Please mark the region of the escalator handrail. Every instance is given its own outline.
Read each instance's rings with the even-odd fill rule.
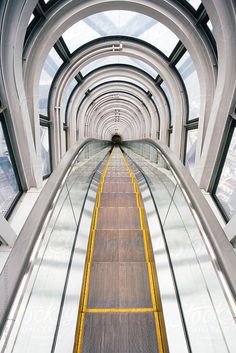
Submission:
[[[217,263],[215,264],[221,271],[225,277],[235,301],[236,299],[236,256],[232,246],[227,238],[225,233],[204,196],[189,172],[171,149],[167,146],[159,141],[157,142],[147,138],[139,140],[125,141],[128,143],[145,143],[150,145],[156,149],[157,151],[167,163],[184,195],[186,194],[190,201],[190,208],[194,209],[200,221],[204,231],[215,253]],[[201,229],[199,229],[201,233]]]
[[[19,285],[24,275],[27,271],[30,258],[33,248],[37,240],[48,213],[51,208],[59,189],[60,189],[65,182],[68,175],[71,169],[78,157],[83,151],[86,146],[94,142],[98,142],[111,143],[107,141],[103,141],[91,138],[89,138],[83,141],[79,141],[72,146],[66,153],[48,179],[33,207],[10,253],[2,271],[0,274],[0,291],[1,295],[0,306],[0,338],[10,309]]]

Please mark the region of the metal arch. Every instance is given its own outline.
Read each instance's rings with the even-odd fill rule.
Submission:
[[[118,90],[120,91],[108,91],[106,90],[103,94],[98,97],[98,99],[105,96],[110,95],[107,97],[111,97],[110,100],[116,102],[116,99],[114,98],[113,97],[114,94],[118,94],[126,96],[131,96],[129,97],[125,97],[125,99],[120,98],[120,101],[125,102],[128,106],[131,105],[136,109],[140,111],[140,117],[143,116],[143,123],[145,127],[145,121],[146,121],[145,117],[146,115],[148,119],[149,117],[150,122],[149,129],[153,128],[152,127],[152,121],[150,113],[147,108],[142,112],[143,103],[139,101],[137,102],[142,105],[141,106],[141,107],[136,104],[136,100],[134,96],[132,96],[129,92],[123,91],[125,92]],[[90,103],[91,113],[89,113],[89,107],[88,110],[86,112],[87,117],[89,118],[89,114],[95,114],[94,111],[94,110],[98,110],[97,104],[95,107],[92,103],[91,105]],[[107,101],[105,103],[99,101],[101,105],[104,105]],[[85,124],[88,125],[88,120],[86,120]],[[127,98],[130,98],[130,100],[127,100]],[[118,104],[119,104],[118,100],[117,103]]]
[[[141,73],[137,71],[136,76],[133,77],[134,73],[131,70],[122,68],[121,72],[120,69],[107,68],[93,76],[90,76],[88,80],[85,82],[83,87],[80,87],[80,94],[83,96],[87,90],[93,83],[97,81],[105,78],[109,78],[112,74],[120,76],[125,77],[129,76],[131,79],[135,77],[136,80],[142,79],[142,82],[150,86],[150,90],[154,95],[157,99],[156,103],[159,111],[162,118],[161,127],[160,125],[161,140],[166,143],[167,139],[167,135],[169,124],[169,113],[166,100],[164,96],[162,91],[154,84],[153,80],[149,79],[141,74]],[[75,122],[73,117],[77,114],[77,108],[81,103],[81,95],[79,98],[76,94],[76,89],[71,97],[68,112],[68,116],[70,117],[69,126],[71,126],[71,131],[75,130],[75,126],[72,125],[76,123]],[[84,119],[84,112],[80,112],[81,119]],[[75,137],[71,136],[71,143],[74,143]],[[84,123],[82,120],[82,126]],[[82,102],[84,99],[82,97]]]
[[[38,121],[31,121],[32,132],[30,128],[30,119],[34,114],[34,86],[40,74],[42,65],[48,52],[56,40],[64,30],[80,18],[105,9],[121,9],[134,10],[133,4],[128,1],[115,1],[109,2],[93,0],[79,3],[71,2],[66,4],[59,2],[49,11],[45,20],[45,25],[36,26],[36,31],[31,37],[28,43],[29,47],[23,56],[23,64],[26,71],[25,85],[23,81],[23,74],[21,68],[23,43],[29,18],[37,2],[36,0],[18,0],[16,5],[15,0],[9,0],[2,21],[1,43],[10,43],[1,50],[2,75],[1,88],[4,95],[5,104],[10,107],[10,113],[14,127],[20,122],[18,131],[23,124],[29,135],[24,138],[18,138],[18,146],[22,158],[24,154],[24,145],[27,144],[30,157],[23,158],[22,169],[29,171],[33,170],[33,174],[26,176],[26,184],[35,185],[40,178],[39,168],[33,142],[35,138],[35,144],[40,152],[39,130]],[[215,79],[214,68],[214,59],[207,41],[201,30],[196,28],[194,19],[191,14],[180,5],[169,0],[157,5],[154,0],[147,2],[143,0],[136,4],[135,10],[157,19],[171,28],[177,33],[189,51],[200,75],[201,82],[206,82],[209,86],[205,91],[209,99],[209,108],[211,105],[211,101],[214,90]],[[230,44],[232,36],[226,35],[227,41]],[[29,161],[33,168],[24,168]],[[228,65],[228,73],[235,65]],[[12,26],[9,31],[9,22]],[[36,81],[33,80],[36,74]],[[209,115],[206,109],[206,116]],[[208,1],[213,4],[213,0]],[[234,3],[230,0],[229,3]]]
[[[207,37],[202,32],[202,30],[198,29],[195,24],[195,19],[190,12],[179,4],[169,0],[157,4],[153,1],[142,0],[135,5],[135,11],[140,12],[158,20],[175,32],[183,42],[190,53],[197,70],[200,80],[202,95],[204,98],[208,94],[208,100],[203,101],[201,113],[201,116],[208,117],[207,110],[210,109],[215,86],[215,58]],[[52,42],[48,37],[46,29],[50,25],[50,29],[54,29],[52,37],[54,42],[64,30],[78,20],[99,11],[113,9],[119,9],[134,10],[132,4],[128,1],[116,1],[108,2],[100,1],[99,3],[94,0],[93,2],[87,1],[81,4],[68,3],[63,6],[59,4],[51,10],[45,24],[45,28],[39,29],[35,36],[39,36],[43,42],[47,41],[48,51]],[[35,55],[38,49],[29,46],[25,54],[25,58],[29,65],[27,65],[27,73],[31,66],[33,56],[39,60],[43,55],[43,49]],[[61,20],[56,22],[53,18],[54,10],[63,14],[65,21]],[[33,78],[29,73],[29,82],[33,82]],[[26,81],[26,88],[28,86]]]
[[[136,131],[135,135],[138,135],[138,126],[137,122],[128,115],[123,115],[121,119],[121,124],[125,121],[128,123],[131,128],[132,133],[134,129],[135,133]],[[98,127],[97,125],[98,131],[98,135],[101,130],[101,134],[102,136],[102,131],[104,131],[106,125],[110,123],[111,123],[115,126],[119,126],[118,125],[114,120],[112,116],[108,117],[107,116],[106,120],[102,121],[98,121]]]
[[[113,126],[109,126],[105,129],[107,130],[104,130],[102,137],[102,139],[111,139],[111,138],[113,134],[111,130]],[[128,139],[130,139],[130,131],[131,130],[127,129],[127,136],[129,136]],[[119,135],[122,136],[122,133]]]
[[[112,92],[112,89],[113,91],[116,85],[120,88],[118,89],[125,88],[125,93],[130,93],[131,96],[136,99],[139,100],[142,105],[146,110],[149,115],[151,116],[151,111],[155,115],[156,115],[158,123],[158,129],[160,129],[160,119],[159,112],[155,103],[151,97],[147,98],[147,92],[138,86],[130,82],[126,81],[109,81],[104,83],[103,83],[93,88],[91,92],[95,90],[100,90],[103,88],[104,92]],[[142,100],[140,97],[142,96],[137,95],[137,92],[141,92],[143,95]],[[90,96],[86,99],[89,100]],[[95,100],[91,103],[92,105]],[[155,123],[155,118],[154,121]]]
[[[95,106],[95,103],[99,97],[103,96],[108,93],[114,97],[116,93],[117,94],[121,93],[125,94],[129,94],[131,99],[133,100],[137,100],[140,109],[140,104],[142,109],[144,109],[144,116],[145,114],[145,110],[150,117],[151,115],[150,111],[151,112],[153,111],[158,114],[158,112],[156,106],[154,106],[150,105],[149,99],[146,94],[142,97],[139,98],[138,91],[137,93],[133,87],[129,88],[125,87],[119,83],[111,85],[110,83],[106,83],[106,85],[101,86],[98,88],[98,92],[96,92],[96,98],[94,98],[91,94],[87,99],[83,101],[82,105],[80,105],[79,109],[82,109],[83,105],[86,101],[86,103],[88,107],[88,103],[96,109],[97,105],[97,102]],[[155,121],[157,119],[154,119],[154,123]]]
[[[214,57],[207,38],[196,26],[194,17],[182,6],[169,0],[161,3],[157,5],[154,0],[148,2],[144,0],[135,5],[135,11],[142,13],[161,22],[172,30],[183,42],[190,53],[197,68],[201,81],[212,74],[212,80],[208,81],[215,83],[215,75],[213,67]],[[74,23],[87,16],[106,10],[134,10],[133,4],[129,1],[118,1],[106,2],[102,1],[98,2],[93,1],[86,1],[86,3],[79,4],[72,2],[64,4],[62,3],[56,4],[50,11],[43,27],[37,28],[31,40],[26,49],[24,56],[28,64],[32,64],[32,56],[42,61],[37,63],[42,68],[43,58],[61,34]],[[44,43],[43,51],[33,45],[36,41]],[[57,21],[53,18],[54,13],[57,13]],[[48,36],[49,31],[53,30],[52,36]],[[203,76],[200,72],[205,71]],[[27,72],[31,65],[28,65]]]
[[[149,64],[151,66],[158,72],[160,72],[163,78],[168,84],[172,97],[174,109],[173,108],[174,114],[173,119],[175,123],[174,130],[175,149],[179,156],[183,154],[183,147],[182,126],[186,123],[187,105],[183,83],[180,78],[175,69],[170,68],[168,60],[162,56],[157,56],[155,51],[147,47],[145,51],[141,53],[142,46],[124,40],[124,50],[122,51],[122,55],[138,58]],[[104,43],[91,47],[89,47],[83,54],[79,61],[77,57],[73,57],[69,66],[70,74],[79,70],[80,66],[93,60],[107,56],[107,51],[104,52]],[[60,98],[62,94],[63,87],[60,84],[58,90],[55,89],[57,85],[55,80],[53,87],[53,93],[50,102],[50,111],[52,112],[54,106],[60,106]],[[105,44],[112,47],[115,42],[107,40]],[[59,111],[56,112],[55,120],[60,120]],[[109,55],[117,55],[117,53],[109,52]],[[63,72],[63,76],[67,77],[68,73]],[[120,44],[118,40],[115,44]]]
[[[196,168],[196,177],[201,187],[209,192],[212,192],[212,187],[216,178],[216,173],[219,162],[219,157],[222,151],[222,143],[224,143],[224,134],[227,127],[228,117],[233,112],[236,102],[236,59],[235,55],[236,49],[236,16],[236,5],[235,0],[229,0],[225,2],[210,0],[202,0],[213,26],[217,46],[218,58],[218,76],[214,99],[209,117],[209,123],[204,129],[205,137],[201,144],[198,148],[197,153],[202,155]]]
[[[121,103],[119,107],[120,109],[120,115],[124,115],[131,116],[137,123],[138,121],[141,127],[142,125],[144,129],[145,127],[144,122],[142,123],[141,119],[141,114],[137,114],[137,111],[135,111],[135,107],[132,107],[132,105],[128,105],[127,102],[125,103]],[[116,105],[114,104],[109,104],[107,108],[98,116],[98,113],[96,116],[95,114],[91,116],[90,121],[91,119],[91,123],[87,125],[90,127],[93,129],[90,131],[94,131],[97,124],[99,124],[99,120],[101,120],[108,115],[113,115],[114,117],[114,109]]]
[[[110,109],[108,108],[101,117],[100,119],[96,116],[93,117],[93,123],[89,125],[91,128],[93,132],[97,130],[96,129],[106,118],[110,117],[114,118],[115,117],[114,112],[114,107],[111,107],[110,105]],[[126,104],[124,107],[121,106],[120,118],[125,116],[130,117],[130,119],[134,121],[138,129],[138,125],[140,130],[140,119],[141,117],[134,111],[130,108],[129,110]]]
[[[132,131],[130,129],[130,125],[128,121],[124,122],[124,129],[126,125],[128,128],[127,130],[128,134],[128,138],[130,139],[132,135]],[[106,135],[107,131],[107,130],[111,129],[114,125],[115,126],[114,122],[113,124],[108,125],[106,129],[105,127],[103,130],[103,133],[102,138],[104,139]],[[122,132],[120,134],[122,137]]]

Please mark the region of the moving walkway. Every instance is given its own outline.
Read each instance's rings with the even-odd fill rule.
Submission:
[[[166,352],[164,338],[164,328],[161,316],[161,307],[158,296],[151,246],[142,203],[136,180],[125,158],[119,148],[115,148],[112,152],[103,173],[99,188],[94,214],[87,257],[87,262],[79,314],[76,336],[75,352],[105,353],[144,352],[151,353]]]
[[[14,292],[14,278],[22,283],[8,314],[0,345],[1,353],[33,353],[95,352],[124,353],[128,352],[183,353],[187,352],[227,353],[236,351],[235,313],[232,299],[226,292],[215,256],[213,242],[220,238],[223,245],[221,230],[207,214],[201,215],[207,208],[202,200],[200,212],[197,203],[203,195],[190,195],[194,187],[193,181],[184,180],[181,175],[181,168],[159,150],[150,141],[125,143],[121,148],[115,147],[111,153],[111,143],[89,140],[68,153],[55,173],[49,179],[20,235],[18,240],[0,277],[0,290],[1,294],[0,313],[2,318],[2,304],[10,301],[7,295]],[[225,274],[229,273],[233,262],[229,247],[225,244],[222,248],[227,255],[224,260]],[[233,273],[231,280],[233,294]]]

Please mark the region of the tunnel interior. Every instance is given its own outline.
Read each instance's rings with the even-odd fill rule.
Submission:
[[[120,135],[116,134],[112,136],[112,142],[116,145],[120,145],[122,142],[122,137]]]

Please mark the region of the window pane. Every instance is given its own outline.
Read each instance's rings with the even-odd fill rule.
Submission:
[[[151,44],[160,50],[168,57],[171,53],[177,44],[179,40],[177,36],[169,29],[161,23],[160,22],[156,22],[156,24],[149,29],[145,31],[137,38],[139,38]]]
[[[112,55],[95,60],[88,64],[82,69],[81,70],[82,75],[84,76],[88,74],[90,72],[99,67],[112,64],[120,64],[131,65],[138,68],[143,70],[153,77],[154,79],[158,74],[151,66],[144,62],[138,59],[125,56],[117,55]]]
[[[58,69],[63,62],[63,61],[57,53],[55,49],[53,47],[44,63],[43,69],[41,73],[39,84],[39,113],[42,115],[47,116],[48,98],[50,87],[54,77]]]
[[[51,172],[50,154],[49,135],[49,128],[45,126],[40,126],[41,147],[41,152],[42,170],[43,176],[46,176],[50,174]]]
[[[190,3],[188,4],[191,4],[192,7],[196,10],[197,10],[201,3],[201,1],[199,0],[185,0]]]
[[[32,22],[35,17],[33,13],[32,13],[28,23],[28,25]]]
[[[14,171],[12,163],[7,146],[1,122],[0,123],[0,211],[2,215],[6,215],[6,214],[19,192],[19,188]]]
[[[159,22],[152,18],[142,14],[130,11],[118,10],[108,11],[96,14],[83,19],[68,29],[63,35],[63,37],[71,53],[72,52],[82,45],[92,40],[99,38],[103,36],[120,35],[128,36],[142,39],[155,46],[165,54],[168,56],[172,52],[178,41],[178,39],[174,33],[168,28]]]
[[[185,161],[185,165],[189,170],[191,173],[195,165],[196,147],[198,129],[193,129],[191,130],[187,130],[187,141],[186,146]]]
[[[234,131],[228,151],[224,164],[220,179],[215,194],[226,214],[229,219],[235,214],[236,210],[236,128]]]
[[[194,64],[189,53],[187,51],[184,55],[176,65],[177,70],[178,69],[181,76],[184,82],[187,91],[189,106],[189,114],[188,119],[191,120],[199,117],[200,109],[200,88],[199,81],[196,69]]]

